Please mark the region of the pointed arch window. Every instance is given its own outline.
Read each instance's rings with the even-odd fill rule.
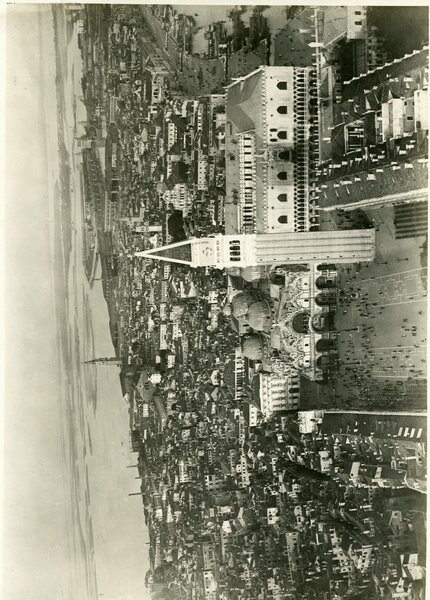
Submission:
[[[285,181],[287,178],[287,173],[286,171],[282,171],[277,174],[278,179]]]
[[[287,131],[283,130],[282,130],[278,132],[278,135],[277,133],[279,139],[285,139],[283,140],[287,139]]]
[[[286,90],[287,88],[287,82],[285,81],[279,81],[277,84],[277,88],[281,90]]]
[[[288,222],[288,216],[286,215],[282,215],[278,217],[278,222],[282,224],[287,224]]]
[[[287,199],[287,194],[283,193],[282,193],[278,195],[278,201],[283,202],[287,202],[288,198]]]
[[[280,114],[287,114],[287,106],[285,105],[281,105],[277,107],[277,112]]]

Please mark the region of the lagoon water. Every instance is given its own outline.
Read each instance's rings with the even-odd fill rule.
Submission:
[[[10,5],[7,12],[5,265],[4,298],[5,325],[4,482],[4,596],[7,600],[100,598],[118,600],[150,597],[143,583],[148,564],[147,536],[140,497],[127,495],[138,490],[137,470],[125,468],[137,461],[129,451],[127,406],[123,403],[116,367],[85,365],[84,360],[113,354],[108,325],[108,313],[99,280],[90,288],[83,269],[79,157],[74,138],[86,113],[80,98],[81,60],[75,29],[70,25],[65,7],[44,5]]]

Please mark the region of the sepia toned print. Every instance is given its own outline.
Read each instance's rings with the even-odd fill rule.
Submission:
[[[4,598],[152,600],[424,600],[426,584],[427,335],[428,7],[333,6],[29,4],[8,6],[6,31],[5,382]]]

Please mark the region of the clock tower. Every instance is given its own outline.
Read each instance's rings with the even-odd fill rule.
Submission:
[[[145,251],[137,252],[134,256],[186,265],[194,268],[201,267],[211,267],[221,269],[232,267],[246,268],[251,266],[328,263],[352,263],[373,261],[375,254],[375,231],[371,229],[354,230],[289,232],[227,235],[219,234],[208,237],[190,239]]]

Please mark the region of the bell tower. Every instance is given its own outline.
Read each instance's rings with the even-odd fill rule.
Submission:
[[[306,232],[293,232],[227,235],[219,234],[209,237],[190,239],[145,251],[137,252],[134,256],[197,267],[211,267],[221,269],[232,267],[244,267],[283,264],[307,264],[332,262],[337,263],[371,262],[375,255],[375,231],[370,229]]]

